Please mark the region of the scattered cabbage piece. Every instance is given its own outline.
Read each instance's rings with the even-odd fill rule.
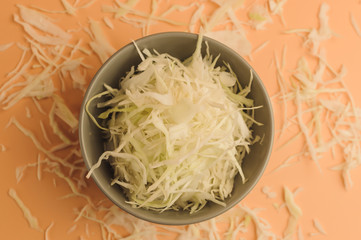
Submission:
[[[116,49],[112,46],[106,38],[101,28],[100,23],[101,22],[90,19],[90,29],[93,35],[93,40],[89,44],[92,49],[97,55],[102,63],[104,63],[111,55],[115,53]]]
[[[285,26],[285,20],[283,16],[283,8],[287,0],[268,0],[268,4],[270,11],[272,15],[278,15],[280,16],[283,23]]]
[[[10,124],[14,124],[24,135],[29,137],[32,141],[36,148],[45,154],[47,157],[55,162],[56,162],[69,169],[72,171],[80,169],[80,167],[75,166],[72,164],[63,160],[63,158],[59,157],[52,152],[46,149],[35,136],[31,131],[27,129],[19,123],[16,119],[17,118],[12,118],[9,123]]]
[[[65,103],[63,98],[56,94],[53,95],[54,103],[54,114],[60,118],[63,121],[70,127],[72,131],[76,130],[78,126],[78,119],[74,115],[67,105]]]
[[[252,51],[252,54],[254,54],[260,51],[266,47],[270,41],[271,40],[268,40],[264,42],[257,47]]]
[[[42,121],[40,119],[40,126],[43,136],[44,140],[48,143],[50,144],[51,142],[47,133],[44,125]]]
[[[250,20],[250,25],[257,30],[265,29],[264,28],[265,24],[266,24],[273,21],[272,20],[267,9],[263,6],[254,4],[256,5],[251,6],[253,7],[249,10],[248,15],[248,16]]]
[[[274,192],[272,192],[269,186],[265,186],[262,188],[262,192],[269,198],[274,198],[278,195]]]
[[[18,86],[23,86],[23,88],[16,92],[9,94],[2,102],[2,104],[7,104],[2,108],[5,110],[10,108],[16,104],[17,102],[26,97],[35,97],[38,99],[45,98],[50,96],[55,92],[55,87],[53,81],[50,77],[50,68],[47,68],[39,74],[26,76],[26,81],[19,83],[18,82]],[[5,90],[13,88],[11,86]]]
[[[284,4],[288,1],[286,0],[269,0],[268,3],[270,10],[272,14],[280,14],[278,15],[282,14]]]
[[[304,240],[304,237],[301,226],[299,226],[297,230],[297,234],[298,240]]]
[[[297,67],[292,77],[290,86],[286,85],[285,81],[282,77],[279,63],[276,58],[277,71],[280,77],[279,81],[281,89],[280,98],[284,103],[286,109],[287,106],[286,101],[293,101],[296,107],[296,115],[288,120],[284,114],[284,124],[281,133],[289,126],[294,123],[302,130],[284,145],[284,146],[302,135],[305,139],[306,144],[302,152],[290,156],[281,167],[286,166],[292,158],[304,156],[313,159],[320,170],[321,168],[319,162],[323,154],[331,150],[334,157],[335,149],[340,149],[344,162],[333,167],[332,170],[342,171],[341,172],[345,188],[348,189],[352,186],[351,170],[361,165],[361,149],[359,145],[359,141],[361,132],[360,126],[361,118],[360,109],[356,107],[355,103],[351,94],[343,80],[347,73],[345,66],[341,66],[339,71],[334,70],[327,62],[325,49],[319,48],[317,56],[319,61],[314,71],[311,69],[306,58],[300,58]],[[332,74],[331,78],[327,76],[328,73]]]
[[[102,5],[102,12],[107,12],[114,13],[114,18],[120,18],[121,20],[138,28],[143,28],[143,33],[148,31],[144,30],[150,23],[152,21],[162,22],[177,26],[185,26],[185,23],[176,21],[163,17],[161,13],[161,16],[141,11],[132,7],[137,4],[139,0],[130,0],[125,3],[119,1],[115,1],[118,6],[114,6]],[[156,7],[159,3],[156,1],[152,1],[152,8]],[[165,13],[167,14],[170,12],[166,11]]]
[[[67,43],[70,39],[71,35],[53,23],[46,17],[39,12],[35,10],[27,8],[21,5],[18,5],[20,12],[20,17],[18,14],[14,14],[14,21],[22,25],[26,33],[30,35],[35,40],[42,44],[51,45],[63,45]],[[38,31],[41,30],[42,32]]]
[[[320,8],[319,15],[318,14],[320,25],[318,29],[313,28],[309,34],[308,33],[307,39],[305,43],[306,45],[310,45],[312,54],[317,54],[320,46],[320,43],[325,40],[327,40],[331,38],[333,34],[332,31],[329,26],[328,21],[328,16],[327,14],[330,8],[328,4],[326,3],[322,3]]]
[[[217,40],[221,42],[234,50],[239,54],[242,56],[248,56],[251,54],[252,50],[252,46],[248,39],[247,40],[246,36],[244,32],[239,32],[235,30],[221,30],[217,31],[207,32],[204,35]]]
[[[242,205],[237,205],[248,215],[249,215],[255,226],[256,230],[257,239],[261,240],[263,239],[267,239],[276,240],[277,238],[275,234],[270,230],[271,226],[265,219],[257,215],[260,209],[250,209],[249,207]]]
[[[284,239],[287,240],[293,239],[293,237],[297,230],[297,226],[299,219],[302,215],[302,211],[301,209],[296,203],[294,199],[294,194],[286,187],[284,187],[284,197],[287,208],[290,214],[290,215],[287,226],[284,232]]]
[[[10,197],[14,199],[22,211],[24,215],[24,216],[28,223],[30,227],[34,229],[42,232],[43,230],[39,225],[37,218],[33,216],[30,210],[24,203],[20,197],[18,196],[16,191],[12,188],[10,188],[8,192]]]
[[[358,36],[361,37],[361,31],[353,14],[351,12],[350,14],[350,18],[351,24]]]
[[[297,116],[297,122],[299,127],[305,138],[306,143],[308,152],[310,154],[311,158],[316,164],[320,171],[321,171],[321,168],[318,161],[320,157],[315,147],[310,135],[310,131],[306,124],[304,123],[302,111],[302,103],[300,99],[300,95],[298,90],[296,90],[296,96],[295,100],[297,109],[296,118]]]
[[[80,6],[78,6],[78,3],[81,1],[75,1],[74,4],[69,3],[67,0],[61,0],[61,2],[64,8],[64,10],[49,10],[44,8],[33,6],[31,7],[34,9],[36,9],[43,12],[50,13],[55,14],[53,13],[60,14],[58,13],[65,14],[63,13],[68,14],[74,16],[76,15],[76,11],[79,9],[82,9],[90,7],[96,0],[90,0],[86,3]]]
[[[37,162],[33,163],[29,163],[23,166],[18,166],[15,171],[15,175],[17,183],[19,183],[23,177],[26,169],[30,167],[36,167],[37,169],[37,177],[40,182],[41,178],[41,169],[40,167],[42,163],[48,161],[46,160],[42,160],[40,159],[40,155],[39,153]]]
[[[5,145],[4,144],[0,144],[0,150],[1,152],[5,152],[7,149]]]
[[[261,240],[274,240],[279,239],[271,230],[271,225],[263,218],[259,215],[260,209],[256,208],[252,209],[242,204],[241,203],[227,212],[211,220],[198,223],[186,226],[183,228],[178,228],[166,226],[161,226],[161,229],[167,230],[169,232],[173,232],[178,234],[177,240],[187,240],[210,239],[225,239],[229,240],[234,239],[243,239],[242,236],[244,233],[253,232],[255,229],[256,239]],[[222,232],[222,228],[228,231]]]
[[[100,166],[102,160],[109,160],[114,169],[114,178],[111,184],[118,184],[127,190],[128,203],[136,207],[142,207],[162,211],[169,209],[185,209],[192,213],[204,207],[207,202],[211,201],[224,206],[224,200],[232,193],[234,177],[239,173],[244,183],[246,180],[241,167],[243,157],[248,152],[252,137],[251,125],[254,123],[252,115],[254,109],[252,100],[246,97],[250,90],[250,85],[242,88],[229,66],[216,66],[217,59],[208,54],[202,59],[201,52],[202,37],[200,34],[196,49],[192,56],[183,62],[167,54],[152,54],[146,50],[146,57],[141,54],[143,61],[123,79],[119,90],[106,86],[106,91],[93,97],[108,95],[108,100],[97,107],[109,107],[106,111],[100,115],[101,119],[108,115],[103,130],[109,131],[110,139],[109,148],[100,157],[97,163],[90,168],[87,178]],[[252,83],[252,72],[250,76]]]
[[[235,0],[229,1],[223,1],[213,0],[219,7],[212,13],[208,20],[201,19],[203,24],[204,31],[206,36],[213,38],[221,42],[234,50],[243,56],[249,56],[252,50],[252,46],[247,38],[241,22],[238,18],[235,12],[242,6],[244,1]],[[228,23],[232,23],[232,30],[226,27],[221,30],[215,28]]]
[[[44,236],[44,240],[50,240],[49,236],[49,232],[53,226],[54,224],[54,222],[50,222],[52,223],[45,229]]]
[[[218,1],[214,0],[213,2],[214,2],[220,6],[210,15],[208,22],[204,22],[204,26],[205,32],[209,32],[213,31],[215,27],[224,21],[226,17],[229,12],[233,8],[237,9],[240,6],[242,6],[244,1],[235,0],[223,1]]]
[[[94,204],[90,197],[90,196],[80,192],[79,191],[77,187],[71,177],[64,175],[64,173],[60,171],[60,168],[52,168],[54,169],[50,169],[49,172],[55,173],[58,177],[64,180],[68,185],[72,192],[73,193],[64,197],[65,198],[71,196],[75,196],[83,198],[90,206],[93,206]]]
[[[61,0],[62,5],[64,6],[65,10],[66,13],[71,15],[75,15],[76,11],[76,8],[72,5],[66,0]]]
[[[65,41],[69,40],[71,37],[71,35],[58,26],[53,23],[50,19],[37,11],[26,7],[22,5],[17,5],[20,11],[20,15],[23,20],[30,25],[35,27],[40,30],[41,30],[46,33],[48,33]]]
[[[0,45],[0,52],[3,51],[4,51],[11,47],[14,43],[12,41],[11,43],[5,44]]]
[[[327,234],[323,227],[319,221],[318,219],[314,218],[313,220],[313,224],[315,228],[316,228],[318,232],[324,235],[328,235]]]
[[[305,41],[304,40],[304,45],[309,48],[312,55],[318,56],[320,48],[321,43],[326,40],[330,39],[335,34],[332,30],[329,25],[328,11],[330,10],[330,6],[326,3],[325,2],[321,4],[318,16],[319,22],[319,27],[317,28],[305,29],[294,29],[286,31],[286,33],[307,33],[306,37],[304,37]],[[352,21],[354,27],[357,27],[355,20],[354,22],[351,14],[351,23]]]
[[[192,33],[196,32],[196,27],[195,29],[197,21],[201,19],[203,11],[204,11],[205,7],[205,5],[203,4],[199,6],[192,16],[190,20],[189,27],[189,32],[194,32]]]
[[[135,5],[140,1],[138,0],[128,0],[126,3],[126,5],[130,8],[122,8],[119,1],[116,1],[117,5],[119,5],[119,7],[118,9],[114,9],[108,6],[103,6],[103,11],[108,12],[106,11],[111,11],[115,13],[115,18],[119,18],[122,17],[128,13],[128,9],[135,7]]]
[[[106,25],[111,29],[114,29],[114,26],[111,20],[107,17],[103,17],[103,20]]]
[[[161,14],[162,17],[165,17],[169,15],[175,11],[182,12],[183,12],[195,6],[197,6],[200,4],[196,2],[193,2],[187,5],[184,5],[172,4],[166,11]],[[155,1],[156,2],[155,0],[153,4],[155,5]],[[158,5],[157,3],[156,5]]]
[[[71,111],[62,98],[58,95],[54,94],[53,96],[54,102],[50,110],[49,115],[49,123],[53,130],[53,133],[59,137],[65,144],[72,144],[72,142],[61,129],[58,124],[55,117],[56,116],[69,126],[71,130],[73,132],[77,129],[78,125],[78,120]]]
[[[82,64],[82,58],[77,58],[79,59],[73,59],[65,61],[62,63],[60,68],[59,69],[61,74],[60,75],[61,79],[66,78],[67,78],[69,75],[73,83],[73,88],[75,89],[79,89],[84,91],[84,87],[86,83],[87,79],[87,74],[86,69],[83,68],[83,67],[87,68],[91,68],[85,64],[85,67],[83,62]],[[62,86],[62,91],[65,91],[65,86]],[[74,52],[77,48],[77,46],[74,46]]]
[[[96,223],[100,226],[103,236],[107,236],[111,239],[143,239],[158,240],[157,236],[159,233],[155,225],[145,221],[141,220],[123,212],[115,205],[108,207],[101,205],[100,207],[96,207],[88,205],[86,205],[75,213],[79,216],[73,221],[76,222],[83,218],[92,221]],[[104,216],[102,217],[98,216],[100,211]],[[118,231],[120,227],[124,231]]]
[[[49,116],[49,125],[50,125],[52,129],[54,134],[58,136],[64,143],[69,144],[71,143],[71,141],[63,132],[60,128],[55,119],[55,115],[54,111],[55,109],[55,105],[54,103],[50,111]]]

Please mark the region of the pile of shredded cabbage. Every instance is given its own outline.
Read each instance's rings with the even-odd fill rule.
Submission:
[[[247,98],[252,81],[252,73],[251,69],[249,85],[242,87],[228,64],[221,66],[216,65],[218,57],[214,58],[210,55],[208,45],[206,57],[201,56],[202,35],[199,35],[194,54],[183,62],[165,53],[152,53],[146,48],[142,52],[137,48],[142,61],[136,68],[132,67],[128,74],[120,81],[120,90],[105,85],[106,90],[89,100],[86,107],[89,115],[99,128],[108,131],[110,138],[108,149],[100,157],[98,162],[92,166],[87,176],[89,178],[93,171],[100,166],[102,160],[108,160],[114,169],[114,178],[111,184],[117,184],[124,188],[128,198],[128,203],[133,206],[160,211],[171,209],[178,210],[188,210],[193,213],[203,208],[208,201],[225,206],[224,200],[231,195],[235,176],[239,173],[244,183],[246,179],[242,171],[242,160],[249,151],[249,146],[259,137],[253,138],[250,128],[255,121],[253,115],[256,108],[252,99]],[[100,108],[107,108],[97,119],[89,112],[88,108],[91,101],[104,96],[108,97],[106,101],[96,104]]]

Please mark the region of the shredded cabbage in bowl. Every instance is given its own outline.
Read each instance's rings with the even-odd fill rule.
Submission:
[[[101,165],[102,160],[108,160],[114,170],[114,177],[111,183],[119,185],[125,190],[129,204],[135,207],[164,211],[169,209],[178,210],[188,210],[193,213],[203,208],[209,201],[225,206],[224,200],[231,195],[235,175],[240,174],[243,182],[247,181],[241,166],[243,157],[250,151],[249,145],[261,138],[252,136],[251,124],[262,124],[254,120],[254,110],[259,107],[255,107],[252,99],[247,98],[253,77],[250,69],[250,83],[246,87],[241,86],[230,66],[226,63],[222,66],[216,65],[219,56],[214,58],[209,53],[208,44],[206,57],[201,56],[202,34],[198,39],[195,53],[183,62],[165,53],[151,53],[147,48],[141,52],[136,46],[142,61],[137,68],[133,67],[121,81],[119,90],[104,84],[105,91],[92,97],[86,104],[86,111],[97,126],[109,134],[109,143],[107,149],[99,158],[98,162],[92,166],[87,176],[90,177],[93,171]],[[91,101],[105,96],[107,100],[97,104],[98,108],[107,108],[96,118],[87,110]]]

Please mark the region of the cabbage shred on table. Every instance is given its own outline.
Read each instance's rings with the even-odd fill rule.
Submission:
[[[193,213],[203,208],[208,201],[225,206],[224,200],[231,195],[235,176],[239,173],[244,183],[247,179],[242,170],[242,160],[249,151],[249,147],[258,137],[253,137],[250,128],[254,123],[261,124],[254,120],[254,104],[252,99],[247,98],[252,82],[252,70],[250,70],[250,83],[243,88],[228,64],[217,66],[218,57],[210,56],[208,45],[206,57],[201,56],[202,37],[200,34],[194,54],[183,62],[165,53],[152,53],[146,48],[142,52],[138,49],[142,61],[136,68],[132,68],[122,80],[118,90],[105,84],[105,91],[91,98],[86,107],[90,116],[97,126],[108,132],[110,137],[107,149],[89,171],[87,178],[100,166],[102,160],[109,160],[114,170],[114,178],[111,184],[117,184],[126,189],[129,205],[160,211],[185,209]],[[105,96],[107,100],[97,104],[98,108],[108,108],[95,119],[88,110],[91,100]]]

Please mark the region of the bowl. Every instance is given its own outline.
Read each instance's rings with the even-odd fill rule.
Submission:
[[[141,208],[135,208],[128,204],[122,190],[119,186],[110,184],[113,175],[113,171],[110,165],[104,161],[99,168],[93,172],[92,177],[99,188],[111,201],[123,210],[136,217],[150,222],[168,225],[182,225],[191,224],[207,220],[222,214],[240,202],[254,187],[264,172],[269,159],[272,147],[274,131],[274,123],[272,109],[270,100],[262,81],[248,63],[232,49],[213,39],[204,36],[202,49],[205,55],[205,41],[208,42],[211,55],[215,56],[220,55],[218,63],[228,62],[243,86],[249,83],[250,68],[253,72],[253,82],[248,96],[254,100],[255,106],[262,105],[263,107],[255,111],[255,119],[260,121],[265,125],[261,126],[253,125],[252,129],[255,135],[264,136],[262,143],[251,144],[251,151],[243,160],[242,167],[248,182],[242,183],[239,173],[235,178],[233,191],[231,196],[225,200],[226,207],[209,202],[202,210],[191,214],[187,211],[180,211],[168,210],[161,213]],[[103,83],[115,87],[119,86],[119,80],[129,71],[132,66],[137,66],[141,60],[133,43],[129,43],[114,54],[102,65],[90,83],[84,97],[79,118],[79,140],[83,158],[88,169],[96,163],[99,157],[104,151],[104,133],[94,125],[85,110],[85,105],[92,96],[104,91]],[[195,49],[198,35],[184,32],[166,32],[147,36],[134,41],[140,49],[154,49],[161,53],[167,53],[182,60],[191,56]],[[89,107],[90,113],[99,114],[101,110],[96,109],[96,100]]]

